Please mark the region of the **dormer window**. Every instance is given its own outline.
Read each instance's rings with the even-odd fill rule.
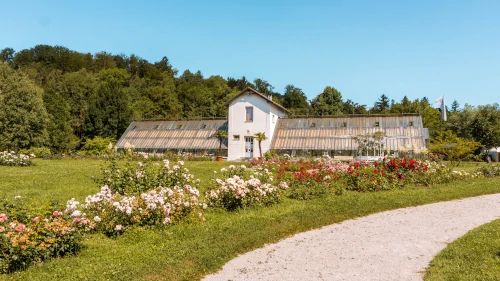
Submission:
[[[316,127],[316,123],[311,123],[310,127],[312,128]]]
[[[409,127],[415,126],[414,125],[413,121],[409,121],[408,124]]]
[[[159,125],[154,125],[152,129],[158,129],[159,127]]]
[[[343,128],[347,127],[347,122],[342,122],[342,127],[345,127]]]
[[[182,125],[176,125],[178,126],[175,128],[180,129],[182,128]]]
[[[138,127],[136,126],[134,126],[130,129],[133,130],[134,130]]]
[[[380,127],[380,122],[375,122],[374,125],[374,127]]]
[[[207,125],[206,127],[206,124],[202,124],[201,129],[206,129]]]

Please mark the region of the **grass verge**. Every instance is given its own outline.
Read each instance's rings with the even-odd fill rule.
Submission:
[[[497,220],[472,230],[462,237],[453,242],[433,259],[425,277],[425,281],[460,280],[500,280],[500,220]]]
[[[300,232],[349,219],[387,210],[467,197],[500,192],[499,179],[480,179],[472,181],[451,183],[428,188],[409,187],[403,190],[372,193],[362,193],[350,192],[342,196],[334,196],[306,201],[298,201],[286,199],[280,204],[266,208],[251,208],[229,213],[219,210],[211,210],[206,214],[207,222],[201,223],[176,225],[165,229],[138,229],[126,232],[123,236],[113,239],[98,235],[89,235],[84,243],[85,247],[78,255],[50,261],[22,272],[0,276],[5,280],[196,280],[221,268],[226,262],[240,254],[287,237]],[[1,180],[0,185],[1,195],[16,196],[14,195],[35,196],[40,203],[46,200],[65,200],[72,197],[81,199],[98,190],[90,179],[90,175],[98,175],[100,161],[80,161],[62,160],[60,161],[38,161],[37,166],[14,169],[0,169]],[[186,165],[197,178],[209,179],[215,170],[230,163],[201,162],[187,162]]]

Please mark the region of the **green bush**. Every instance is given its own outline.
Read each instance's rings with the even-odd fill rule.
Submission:
[[[500,165],[496,164],[487,164],[489,165],[482,166],[478,168],[477,172],[478,172],[482,173],[485,177],[496,177],[500,176]]]
[[[45,147],[32,147],[28,149],[23,149],[19,150],[19,153],[27,155],[31,155],[32,154],[39,158],[46,158],[51,156],[52,154],[51,150],[49,148]]]
[[[97,136],[92,139],[87,139],[85,142],[84,146],[80,150],[84,155],[89,156],[95,156],[108,155],[112,153],[112,148],[115,142],[115,140],[111,138],[104,138]]]

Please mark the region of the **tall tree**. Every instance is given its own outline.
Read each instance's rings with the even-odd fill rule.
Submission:
[[[3,61],[9,63],[7,64],[11,64],[13,61],[14,56],[15,52],[14,49],[10,48],[4,48],[0,53],[0,62]]]
[[[335,115],[342,114],[343,105],[342,96],[338,90],[331,86],[327,86],[318,96],[311,101],[311,105],[314,114],[319,115]]]
[[[474,119],[471,124],[471,132],[475,140],[481,143],[487,149],[500,146],[500,109],[499,104],[495,103],[496,104],[479,106],[478,105],[476,114]]]
[[[375,102],[374,107],[375,112],[380,113],[387,113],[390,107],[389,102],[389,98],[384,94],[383,94],[379,97],[378,101]]]
[[[128,93],[126,90],[127,83],[129,76],[125,70],[113,68],[104,70],[99,73],[99,89],[97,93],[90,98],[89,107],[89,112],[86,124],[86,132],[88,137],[100,136],[118,139],[125,130],[132,119],[132,112],[130,108],[130,101]]]
[[[27,76],[10,68],[6,62],[0,62],[0,148],[7,149],[13,149],[17,152],[18,148],[28,148],[32,146],[41,146],[45,144],[47,140],[47,130],[48,116],[43,101],[43,90],[30,81]]]
[[[455,112],[459,111],[459,107],[460,107],[459,103],[455,100],[454,100],[451,106],[452,113],[457,113]]]
[[[289,109],[309,109],[309,105],[307,101],[307,97],[306,96],[300,88],[296,87],[290,84],[285,87],[285,90],[283,100],[283,106]]]
[[[255,78],[254,81],[255,89],[260,92],[267,95],[271,95],[273,94],[274,86],[273,86],[266,81],[259,78]]]

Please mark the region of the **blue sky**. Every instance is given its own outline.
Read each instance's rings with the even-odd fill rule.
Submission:
[[[500,102],[500,1],[477,0],[363,1],[359,0],[325,1],[124,1],[20,1],[2,2],[0,49],[11,46],[16,51],[40,44],[61,45],[77,51],[93,53],[103,51],[119,54],[135,54],[152,62],[167,56],[173,65],[181,72],[187,69],[193,71],[200,70],[205,76],[220,75],[226,78],[246,76],[250,80],[261,78],[266,80],[282,93],[285,86],[290,83],[302,89],[311,100],[329,84],[341,91],[344,100],[349,99],[369,107],[383,94],[399,102],[405,95],[412,100],[426,96],[432,101],[445,94],[447,105],[456,99],[462,107],[465,103],[476,105]]]

